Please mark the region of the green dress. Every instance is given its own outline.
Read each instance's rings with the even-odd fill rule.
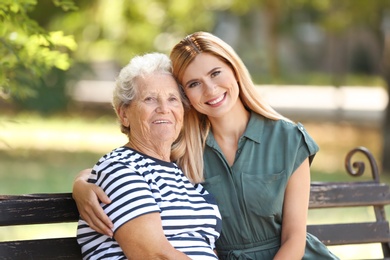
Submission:
[[[205,170],[205,178],[204,187],[216,198],[222,217],[222,230],[221,235],[216,244],[217,249],[220,259],[273,259],[280,246],[283,201],[287,182],[292,174],[306,158],[310,158],[310,164],[319,147],[309,135],[301,124],[295,124],[282,120],[275,121],[266,119],[259,115],[252,112],[246,131],[240,139],[234,164],[230,167],[222,153],[211,132],[207,138],[204,156]],[[338,259],[314,236],[307,234],[307,242],[304,259]]]

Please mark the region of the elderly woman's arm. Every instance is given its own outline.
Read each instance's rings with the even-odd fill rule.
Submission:
[[[100,187],[94,184],[87,182],[89,174],[91,171],[91,169],[85,169],[78,174],[73,184],[73,191],[72,195],[77,205],[78,210],[82,218],[89,224],[91,228],[98,232],[106,235],[112,237],[113,235],[112,229],[113,225],[110,219],[105,213],[100,205],[99,200],[107,205],[111,202],[109,198]]]
[[[162,227],[160,214],[156,212],[143,215],[133,219],[127,222],[116,231],[114,237],[121,247],[128,259],[190,259],[187,255],[175,249],[169,242],[165,236]]]

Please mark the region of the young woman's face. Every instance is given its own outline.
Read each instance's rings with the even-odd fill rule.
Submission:
[[[205,53],[201,53],[192,61],[183,74],[182,84],[185,92],[191,104],[197,111],[210,117],[220,117],[227,114],[234,106],[237,102],[239,94],[239,87],[234,73],[230,67],[212,54]]]
[[[127,108],[123,109],[121,115],[122,123],[126,126],[130,126],[130,130],[131,137],[148,144],[150,142],[154,143],[159,142],[169,142],[173,143],[177,138],[181,130],[183,123],[184,109],[181,98],[179,87],[172,75],[168,74],[153,74],[143,79],[139,79],[137,93],[136,97]]]

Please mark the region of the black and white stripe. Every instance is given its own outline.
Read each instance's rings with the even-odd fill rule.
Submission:
[[[120,147],[107,154],[100,159],[93,169],[89,181],[103,188],[112,201],[109,205],[102,204],[104,210],[114,223],[114,232],[122,225],[134,218],[141,215],[153,212],[160,212],[164,233],[172,246],[188,255],[191,259],[217,259],[212,250],[221,228],[221,219],[217,206],[209,193],[200,185],[192,185],[176,164],[163,161],[150,157],[126,147]],[[80,219],[78,227],[78,241],[81,246],[84,259],[126,259],[121,249],[115,240],[96,232],[89,227],[86,222]]]

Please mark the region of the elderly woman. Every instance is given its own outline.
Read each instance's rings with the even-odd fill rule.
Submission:
[[[218,238],[221,226],[220,214],[210,195],[199,185],[193,186],[174,162],[185,152],[185,144],[180,134],[182,130],[184,111],[184,97],[171,73],[170,59],[164,54],[153,53],[133,58],[127,66],[122,69],[117,80],[113,100],[113,105],[121,125],[121,131],[128,136],[128,143],[104,155],[95,165],[87,180],[102,188],[111,200],[111,204],[100,203],[113,224],[113,237],[100,234],[94,230],[81,218],[78,227],[78,239],[84,259],[100,259],[104,258],[127,259],[217,259],[214,250],[214,241]]]

